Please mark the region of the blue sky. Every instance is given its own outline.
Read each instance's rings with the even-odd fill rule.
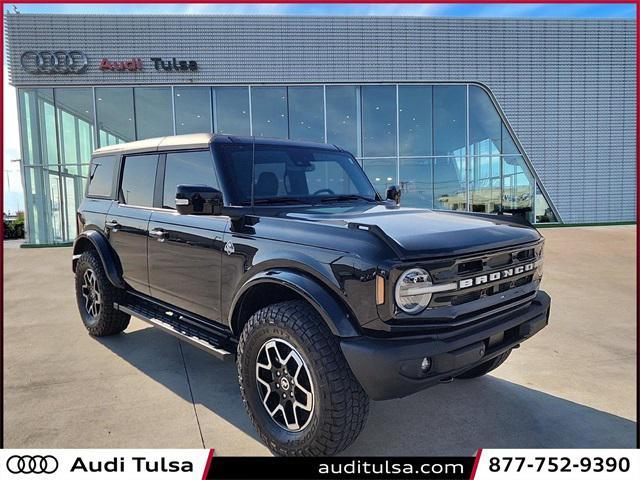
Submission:
[[[345,15],[436,16],[473,17],[563,18],[619,18],[634,19],[636,14],[636,4],[431,4],[427,3],[407,5],[397,4],[348,4],[344,5],[328,4],[134,4],[25,4],[5,4],[4,9],[13,12],[13,5],[22,13],[135,14],[237,14],[334,15]],[[19,157],[17,122],[17,115],[14,89],[8,85],[5,66],[4,84],[5,92],[3,115],[5,128],[4,134],[3,173],[5,211],[14,211],[24,205],[18,163],[10,161]]]
[[[214,14],[279,14],[302,15],[396,15],[443,16],[510,17],[562,18],[635,18],[635,4],[630,4],[455,4],[421,4],[407,5],[391,4],[365,5],[351,4],[346,5],[324,4],[208,4],[111,4],[97,5],[75,4],[24,4],[16,3],[18,10],[24,13],[71,13],[138,14],[163,13]],[[11,9],[11,4],[6,4],[5,9]]]

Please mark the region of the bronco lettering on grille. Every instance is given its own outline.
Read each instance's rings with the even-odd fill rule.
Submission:
[[[491,273],[481,275],[474,277],[461,280],[458,283],[458,289],[463,289],[497,281],[527,272],[533,271],[535,268],[535,263],[530,263],[518,266]]]

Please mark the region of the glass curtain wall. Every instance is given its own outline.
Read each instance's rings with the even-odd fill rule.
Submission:
[[[33,243],[54,243],[71,241],[76,233],[75,212],[83,196],[85,179],[92,150],[98,147],[165,135],[208,132],[281,138],[335,144],[354,154],[381,195],[389,185],[400,185],[403,191],[402,206],[494,213],[506,210],[531,209],[530,218],[539,223],[559,221],[488,93],[476,84],[370,85],[222,86],[36,88],[18,89],[21,138],[29,241]]]
[[[38,244],[61,243],[73,240],[76,234],[76,220],[75,213],[83,196],[86,176],[91,153],[95,146],[94,112],[92,88],[57,88],[53,89],[20,89],[18,95],[21,142],[28,236],[29,242]]]

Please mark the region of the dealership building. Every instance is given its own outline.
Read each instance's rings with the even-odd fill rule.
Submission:
[[[6,63],[17,94],[23,179],[29,244],[47,244],[71,242],[76,234],[75,212],[83,195],[92,150],[105,145],[174,134],[209,132],[334,143],[351,152],[359,160],[378,192],[393,184],[402,187],[402,205],[492,213],[514,210],[526,212],[532,222],[573,224],[631,222],[636,220],[636,24],[627,20],[573,20],[398,17],[347,17],[120,15],[55,15],[5,14]]]

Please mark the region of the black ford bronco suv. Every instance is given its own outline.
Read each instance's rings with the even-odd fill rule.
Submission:
[[[335,146],[223,135],[197,134],[146,140],[102,148],[93,154],[86,196],[78,212],[79,234],[72,249],[78,307],[89,334],[99,336],[122,333],[133,315],[222,359],[235,357],[241,394],[249,415],[267,446],[279,455],[329,455],[343,450],[355,440],[365,424],[369,401],[403,397],[438,383],[481,376],[498,367],[520,343],[548,325],[550,297],[539,289],[542,273],[543,237],[518,216],[433,211],[399,206],[400,190],[391,186],[384,199],[377,193],[353,155]]]

